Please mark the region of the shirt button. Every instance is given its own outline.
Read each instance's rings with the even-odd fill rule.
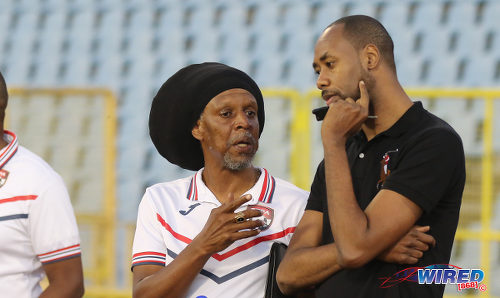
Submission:
[[[362,158],[360,159],[364,158],[365,154],[364,156],[364,153],[361,153],[359,154],[359,158]]]

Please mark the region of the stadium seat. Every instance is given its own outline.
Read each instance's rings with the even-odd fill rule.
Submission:
[[[495,61],[494,57],[487,55],[476,55],[470,55],[468,57],[464,72],[463,83],[467,86],[472,87],[487,86],[491,86],[495,85],[494,79],[497,65],[493,62]]]
[[[443,27],[429,29],[423,28],[417,31],[416,32],[416,38],[418,35],[418,44],[414,44],[415,48],[414,49],[416,53],[427,59],[434,57],[445,57],[449,54],[450,32],[447,28]]]
[[[378,17],[378,9],[380,5],[380,3],[368,1],[360,1],[356,2],[346,2],[349,3],[348,8],[345,13],[348,15],[367,15],[376,18]]]
[[[456,1],[454,2],[450,2],[450,6],[449,11],[447,15],[447,19],[446,26],[451,29],[466,30],[474,27],[476,23],[476,18],[477,6],[480,2],[470,1]]]
[[[288,3],[281,8],[281,19],[282,23],[280,25],[283,31],[291,33],[304,30],[311,31],[310,26],[311,7],[311,3],[305,1],[301,2],[292,2]]]
[[[411,24],[415,31],[421,30],[432,31],[432,29],[439,28],[442,24],[442,19],[443,3],[438,1],[431,1],[425,2],[421,1],[414,4],[416,4],[414,13],[408,16],[412,19]]]
[[[312,31],[318,34],[321,33],[324,29],[334,21],[339,18],[343,16],[344,10],[343,12],[344,6],[341,2],[337,1],[320,1],[318,5],[315,21],[314,20]]]
[[[409,22],[408,17],[410,9],[410,2],[404,1],[395,1],[384,4],[383,8],[379,17],[379,21],[381,21],[388,30],[391,28],[395,30],[399,28],[403,30],[408,27]]]
[[[441,87],[445,86],[447,87],[456,85],[457,81],[458,67],[459,61],[456,56],[443,53],[440,57],[434,56],[429,57],[430,60],[428,73],[424,79],[424,82],[432,86]]]
[[[483,11],[482,22],[482,24],[485,26],[489,28],[493,28],[498,29],[500,24],[500,20],[498,16],[500,15],[500,2],[494,0],[484,1],[485,7]]]

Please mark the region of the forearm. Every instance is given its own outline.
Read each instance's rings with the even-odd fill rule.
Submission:
[[[210,257],[210,254],[203,251],[192,242],[168,265],[155,273],[137,282],[134,287],[133,292],[133,297],[180,297],[185,296],[192,283]]]
[[[71,298],[82,297],[84,293],[84,289],[83,282],[73,282],[70,280],[65,280],[60,282],[55,282],[49,283],[49,286],[41,293],[40,298]]]
[[[336,246],[332,244],[309,248],[299,248],[288,252],[280,265],[277,274],[277,281],[281,291],[285,294],[291,294],[301,290],[307,289],[318,284],[341,269],[337,258],[338,254]]]
[[[350,266],[350,262],[358,260],[361,257],[365,258],[374,257],[376,253],[370,250],[368,230],[368,222],[366,214],[360,208],[355,196],[351,174],[344,144],[330,144],[325,147],[325,177],[327,189],[327,196],[330,226],[339,252],[339,262],[343,265]],[[375,253],[373,256],[367,256],[366,253],[371,254]]]

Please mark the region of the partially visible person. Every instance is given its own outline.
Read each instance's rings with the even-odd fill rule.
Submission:
[[[82,297],[84,288],[79,235],[74,214],[66,188],[62,179],[49,165],[36,155],[18,144],[18,139],[13,132],[4,130],[4,121],[8,98],[6,83],[0,72],[0,129],[3,133],[0,143],[0,280],[0,297]],[[48,286],[43,292],[40,283],[46,274],[48,280]]]
[[[317,297],[443,297],[444,285],[415,283],[409,276],[395,276],[411,267],[423,267],[436,264],[448,264],[458,221],[465,178],[465,161],[463,147],[460,137],[448,124],[423,108],[422,103],[412,101],[398,82],[391,38],[383,26],[371,17],[358,15],[340,18],[325,29],[316,43],[313,66],[318,75],[317,86],[322,92],[322,96],[329,108],[323,121],[321,132],[325,159],[319,165],[312,185],[307,207],[277,274],[279,287],[286,293],[313,286]],[[436,240],[436,245],[425,251],[429,243],[420,243],[425,252],[421,258],[413,260],[412,265],[390,263],[377,257],[397,242],[414,224],[430,227],[429,233]],[[399,282],[382,284],[391,277],[397,277]]]

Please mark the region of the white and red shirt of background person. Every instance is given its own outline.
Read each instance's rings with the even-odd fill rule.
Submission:
[[[257,236],[237,241],[224,250],[212,256],[190,286],[186,297],[264,297],[271,244],[275,242],[289,243],[295,229],[303,214],[309,193],[290,183],[270,175],[266,169],[260,168],[261,174],[255,185],[244,194],[252,194],[252,199],[240,207],[236,212],[250,207],[257,208],[263,212],[261,219],[265,221],[267,227]],[[212,210],[222,205],[202,181],[202,168],[192,176],[174,181],[156,184],[146,190],[139,207],[136,231],[134,241],[132,267],[148,264],[166,266],[194,239],[204,226]]]
[[[42,265],[80,256],[80,242],[78,230],[71,202],[62,178],[44,161],[39,157],[25,148],[19,145],[15,133],[4,131],[3,137],[9,144],[0,150],[0,297],[37,297],[41,294],[42,290],[39,284],[44,276]]]

